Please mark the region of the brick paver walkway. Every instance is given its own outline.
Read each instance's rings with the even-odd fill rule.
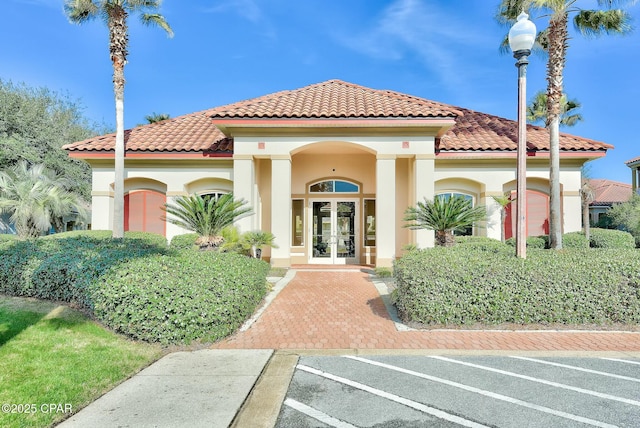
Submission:
[[[323,349],[439,349],[462,350],[617,351],[640,351],[640,332],[581,332],[483,331],[429,330],[399,332],[387,313],[383,301],[366,273],[355,271],[299,271],[291,282],[285,287],[257,321],[249,329],[213,346],[218,348]]]

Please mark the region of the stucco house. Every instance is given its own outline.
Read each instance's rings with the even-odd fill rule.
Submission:
[[[514,121],[397,92],[372,89],[338,80],[332,80],[296,89],[279,92],[127,130],[125,167],[126,229],[158,232],[169,239],[185,231],[162,220],[161,205],[180,195],[234,192],[235,197],[246,199],[256,214],[236,221],[241,231],[262,229],[274,233],[279,248],[267,250],[264,255],[275,266],[310,263],[390,265],[408,243],[424,247],[433,246],[433,232],[407,230],[402,219],[406,208],[420,201],[444,194],[460,194],[488,209],[488,222],[468,233],[500,239],[503,226],[508,237],[513,234],[515,217],[509,214],[505,225],[501,225],[500,209],[491,196],[515,191],[517,125]],[[64,146],[72,157],[86,160],[93,169],[92,229],[111,229],[112,220],[115,133]],[[581,230],[580,167],[587,161],[604,156],[611,145],[561,133],[561,184],[564,232]],[[548,131],[543,128],[528,125],[528,235],[537,235],[548,232]]]
[[[627,202],[632,197],[632,185],[615,181],[604,179],[589,179],[589,187],[594,191],[594,199],[589,205],[590,218],[591,224],[597,224],[606,214],[609,209],[615,204]]]

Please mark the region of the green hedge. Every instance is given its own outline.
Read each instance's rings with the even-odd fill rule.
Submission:
[[[534,249],[543,249],[548,248],[548,236],[544,235],[539,236],[531,236],[527,237],[526,242],[526,247]],[[516,243],[515,237],[511,237],[505,241],[508,246],[515,247]]]
[[[199,235],[195,233],[186,233],[188,234],[177,235],[172,238],[170,245],[171,248],[176,249],[197,249],[196,241]]]
[[[412,252],[397,260],[394,270],[397,285],[396,304],[404,321],[428,324],[498,324],[502,323],[581,324],[613,324],[617,323],[636,324],[640,322],[640,258],[637,250],[573,249],[557,252],[532,249],[525,260],[499,253],[463,246],[449,248],[436,248]]]
[[[166,344],[189,342],[193,340],[214,341],[227,336],[236,330],[253,312],[266,293],[266,278],[269,268],[267,263],[233,253],[193,252],[189,251],[176,256],[154,255],[131,261],[103,277],[101,282],[92,287],[91,292],[96,316],[108,326],[116,331],[141,340]]]
[[[486,251],[499,252],[512,253],[513,249],[508,245],[492,238],[475,236],[462,236],[455,238],[456,246],[461,246],[470,247]]]
[[[236,254],[221,254],[210,252],[168,250],[164,236],[142,233],[126,233],[124,239],[113,240],[109,231],[91,231],[61,234],[35,240],[22,241],[14,240],[0,245],[0,293],[4,294],[67,302],[90,311],[107,325],[117,331],[138,339],[166,344],[187,342],[195,339],[216,340],[230,334],[251,314],[266,292],[266,277],[269,267],[266,263]]]
[[[580,248],[582,249],[590,247],[589,241],[586,237],[582,232],[572,232],[563,235],[563,248]]]
[[[636,247],[635,238],[629,233],[624,231],[608,229],[592,228],[590,231],[590,246],[594,248],[626,249],[634,248]]]
[[[16,240],[0,247],[0,293],[17,296],[31,297],[77,304],[87,309],[91,309],[91,303],[88,298],[87,287],[109,270],[131,259],[154,253],[167,253],[166,241],[162,242],[147,235],[128,235],[122,240],[113,240],[103,232],[90,232],[69,232],[35,240],[21,241]]]

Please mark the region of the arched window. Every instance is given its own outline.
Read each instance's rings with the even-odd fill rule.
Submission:
[[[474,197],[470,195],[461,193],[453,192],[444,192],[436,194],[436,197],[441,198],[447,200],[453,197],[461,197],[468,201],[469,201],[471,207],[475,206],[474,205]],[[455,231],[454,234],[458,236],[469,236],[473,235],[473,227],[470,226],[461,231]]]
[[[357,184],[346,181],[340,180],[326,180],[310,185],[309,189],[310,193],[359,193],[359,187]]]
[[[221,191],[210,191],[212,192],[208,192],[200,194],[200,195],[203,199],[208,200],[212,198],[218,199],[219,198],[223,195],[228,193],[229,192]]]

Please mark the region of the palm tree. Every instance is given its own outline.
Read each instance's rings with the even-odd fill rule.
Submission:
[[[10,222],[14,224],[18,236],[23,239],[36,237],[49,230],[55,222],[66,215],[76,213],[83,218],[87,214],[80,196],[64,189],[69,185],[66,180],[58,176],[52,171],[45,168],[43,164],[29,166],[26,161],[22,161],[5,171],[0,171],[0,214],[9,215]]]
[[[81,24],[99,17],[106,23],[109,31],[109,43],[110,56],[113,67],[113,79],[116,113],[116,125],[114,199],[113,238],[120,238],[124,237],[124,155],[125,151],[124,134],[124,88],[125,84],[124,67],[127,62],[128,48],[128,30],[127,21],[129,14],[140,13],[141,22],[147,25],[157,25],[166,31],[169,36],[173,37],[173,32],[163,16],[156,13],[161,4],[161,0],[65,0],[64,10],[71,23]]]
[[[157,123],[171,118],[169,114],[165,113],[156,113],[154,112],[150,115],[145,116],[145,119],[149,125],[150,124]]]
[[[178,197],[173,204],[165,204],[164,210],[174,217],[166,220],[187,230],[197,233],[199,237],[196,242],[202,249],[218,249],[223,243],[222,230],[231,225],[236,220],[245,216],[252,214],[251,208],[244,206],[248,203],[243,199],[235,200],[232,193],[214,197],[195,195]]]
[[[570,127],[575,125],[583,120],[582,114],[575,112],[581,107],[581,103],[574,99],[568,99],[567,95],[563,94],[560,100],[561,109],[560,126],[565,126]],[[543,122],[546,124],[548,116],[547,111],[547,94],[543,91],[539,91],[531,102],[527,107],[527,120],[532,123]]]
[[[252,256],[254,258],[261,259],[262,253],[262,249],[264,246],[268,246],[272,248],[278,248],[278,246],[274,243],[275,237],[272,233],[268,232],[260,231],[253,231],[247,232],[242,236],[243,241],[251,248]]]
[[[425,198],[425,202],[418,202],[416,207],[409,207],[405,212],[404,221],[411,222],[403,226],[412,229],[429,229],[435,231],[436,244],[442,246],[451,246],[455,244],[454,235],[454,231],[462,231],[478,222],[486,220],[486,211],[485,207],[481,206],[472,207],[471,202],[460,195],[455,195],[449,198],[441,197],[437,196],[432,202]]]
[[[493,195],[492,198],[501,208],[501,242],[505,243],[505,224],[507,211],[507,207],[516,199],[511,197],[511,192],[507,192],[502,195],[498,196]]]
[[[573,21],[576,29],[584,35],[621,34],[629,31],[630,16],[622,9],[612,9],[614,5],[624,0],[597,0],[599,9],[589,10],[581,9],[576,6],[577,0],[501,0],[498,15],[499,20],[505,22],[513,22],[521,11],[539,10],[549,19],[549,27],[542,31],[538,40],[540,45],[548,52],[547,71],[547,125],[550,136],[550,209],[549,220],[550,234],[549,239],[550,247],[554,249],[562,249],[561,204],[560,195],[559,130],[561,113],[561,100],[563,93],[563,73],[566,60],[566,51],[569,45],[568,22],[570,14],[575,14]]]

